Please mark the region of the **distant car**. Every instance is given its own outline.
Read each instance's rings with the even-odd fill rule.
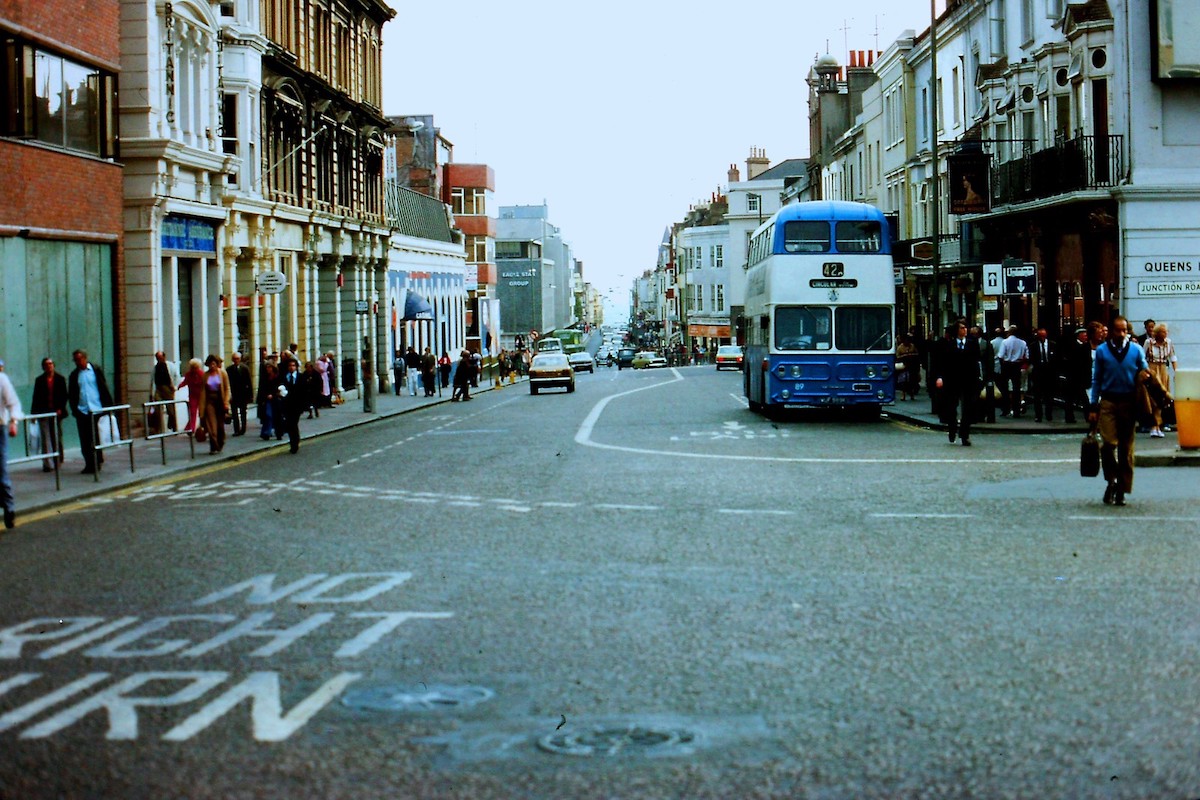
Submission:
[[[642,369],[658,367],[668,367],[667,362],[664,357],[652,351],[640,351],[632,359],[631,366],[635,369]]]
[[[585,351],[580,351],[569,355],[568,360],[571,366],[576,372],[585,371],[589,373],[594,373],[595,367],[595,362],[590,354]]]
[[[633,359],[637,353],[637,349],[630,347],[622,347],[618,349],[617,358],[617,364],[619,369],[633,366]]]
[[[568,393],[575,392],[575,374],[567,355],[559,353],[540,353],[534,357],[529,368],[528,373],[530,384],[530,393],[534,395],[538,394],[540,389],[550,387],[561,387],[566,389]]]
[[[731,345],[725,345],[718,348],[715,358],[717,371],[726,368],[741,370],[743,365],[743,352],[741,346]]]
[[[553,337],[548,337],[537,340],[536,349],[537,353],[546,352],[563,352],[564,348],[561,340]]]

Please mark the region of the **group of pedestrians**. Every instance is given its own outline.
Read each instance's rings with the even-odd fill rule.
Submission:
[[[98,464],[103,462],[103,454],[95,450],[96,429],[104,409],[114,404],[103,370],[89,362],[87,351],[77,350],[72,355],[75,366],[67,380],[57,371],[53,359],[48,357],[41,360],[42,372],[35,380],[31,408],[32,415],[55,414],[53,419],[38,420],[39,453],[46,456],[43,462],[43,471],[53,471],[55,460],[62,461],[62,448],[59,439],[59,426],[68,413],[68,407],[75,418],[85,466],[82,473],[94,474]],[[25,417],[20,401],[10,380],[4,372],[4,362],[0,359],[0,504],[3,508],[5,528],[11,529],[15,524],[15,502],[11,480],[7,468],[7,439],[17,436],[18,422]]]
[[[1026,412],[1022,374],[1028,369],[1028,385],[1036,421],[1052,420],[1060,385],[1064,389],[1061,403],[1067,422],[1073,422],[1076,406],[1086,409],[1088,422],[1101,439],[1101,461],[1106,484],[1103,500],[1107,505],[1125,505],[1125,495],[1133,491],[1134,443],[1139,424],[1153,437],[1163,437],[1164,413],[1171,408],[1170,373],[1178,364],[1165,324],[1146,319],[1146,332],[1139,340],[1131,335],[1127,318],[1117,316],[1110,327],[1095,321],[1057,348],[1044,328],[1037,329],[1031,343],[1020,338],[1015,327],[987,341],[977,326],[969,330],[964,320],[950,325],[930,353],[927,384],[935,408],[948,432],[949,441],[971,446],[971,424],[988,419],[987,410],[995,411],[989,397],[980,410],[980,395],[991,386],[989,379],[999,379],[1001,417],[1019,417]],[[900,381],[902,397],[915,397],[916,387],[910,376],[919,369],[919,354],[907,334],[897,349],[898,362],[905,364]]]

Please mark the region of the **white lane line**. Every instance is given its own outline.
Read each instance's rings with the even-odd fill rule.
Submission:
[[[548,508],[576,508],[580,505],[578,503],[568,502],[544,501],[540,503],[540,505]]]
[[[973,513],[871,513],[870,517],[874,517],[886,519],[974,519]]]
[[[658,506],[646,505],[620,504],[596,504],[594,508],[602,510],[619,510],[642,511],[657,511],[662,509]]]
[[[1134,513],[1133,514],[1115,511],[1110,514],[1100,515],[1080,515],[1068,516],[1067,520],[1078,521],[1115,521],[1125,524],[1131,521],[1191,522],[1200,522],[1200,517],[1145,516]]]
[[[715,513],[763,516],[767,515],[784,516],[794,516],[796,512],[777,510],[753,509],[731,509],[719,508]]]
[[[734,400],[744,407],[748,407],[748,399],[743,395],[739,395],[731,392],[730,396],[734,398]]]

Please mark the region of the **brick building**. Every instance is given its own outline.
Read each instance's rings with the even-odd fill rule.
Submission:
[[[116,86],[120,67],[120,17],[118,4],[93,0],[0,0],[0,38],[4,56],[0,63],[0,266],[0,300],[6,313],[0,318],[1,359],[23,402],[28,404],[42,358],[50,356],[64,373],[72,369],[70,353],[81,347],[107,372],[116,397],[128,396],[123,379],[124,295],[122,232],[122,168],[117,162]]]

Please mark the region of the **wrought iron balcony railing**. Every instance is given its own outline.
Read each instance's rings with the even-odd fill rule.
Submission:
[[[1123,156],[1123,137],[1115,135],[1080,135],[1072,139],[1065,140],[1045,149],[1036,151],[1026,150],[1020,157],[1001,162],[994,152],[991,172],[992,207],[1043,199],[1078,191],[1114,186],[1119,182],[1124,171]]]

